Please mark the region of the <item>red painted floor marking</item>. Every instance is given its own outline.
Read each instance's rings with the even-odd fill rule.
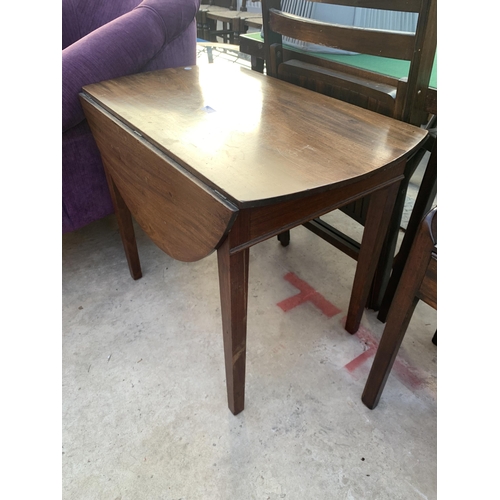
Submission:
[[[373,348],[369,348],[369,349],[365,351],[360,355],[347,364],[346,363],[345,367],[349,372],[353,372],[367,360],[375,354],[375,349]]]
[[[318,292],[307,283],[296,276],[293,272],[289,272],[283,278],[296,288],[300,290],[300,293],[282,301],[277,304],[285,313],[299,305],[309,301],[319,309],[324,314],[328,317],[332,317],[341,312],[336,306],[327,300]]]
[[[362,326],[361,326],[356,334],[361,341],[367,345],[368,349],[344,366],[351,373],[361,366],[363,364],[371,357],[375,355],[378,346],[378,342],[370,331]],[[403,384],[412,389],[417,389],[423,385],[423,381],[416,369],[412,367],[404,360],[397,357],[393,365],[393,370]],[[345,318],[343,318],[342,323],[345,324]]]
[[[394,363],[393,368],[395,372],[404,385],[411,388],[416,389],[423,385],[423,381],[420,377],[415,368],[410,366],[406,361],[398,358],[397,357]]]

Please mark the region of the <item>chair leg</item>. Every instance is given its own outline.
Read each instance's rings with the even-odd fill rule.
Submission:
[[[264,69],[264,60],[255,56],[251,55],[251,69],[258,72],[263,73]]]
[[[406,263],[391,306],[388,313],[387,322],[378,347],[375,356],[361,399],[366,406],[371,409],[375,408],[377,405],[407,329],[415,308],[419,300],[417,294],[424,278],[434,249],[434,244],[426,224],[422,223],[417,234]]]
[[[368,408],[373,409],[377,406],[403,339],[414,310],[419,298],[401,295],[399,300],[394,302],[394,307],[390,309],[394,313],[392,319],[389,312],[389,317],[381,339],[361,398],[363,402]]]

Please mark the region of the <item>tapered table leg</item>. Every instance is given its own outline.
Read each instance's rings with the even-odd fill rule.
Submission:
[[[393,209],[398,190],[399,183],[394,183],[371,194],[370,201],[359,253],[345,328],[351,334],[357,333],[368,298],[374,275]]]
[[[399,232],[407,194],[409,181],[423,158],[426,150],[422,147],[407,161],[405,169],[405,178],[400,184],[389,226],[378,263],[367,303],[367,307],[376,311],[380,310],[384,294],[387,288],[394,260]]]
[[[133,279],[136,280],[142,277],[142,272],[140,264],[132,218],[130,211],[124,201],[111,176],[105,171],[108,184],[119,228],[119,230],[126,256],[130,273]]]
[[[229,236],[218,250],[218,261],[223,334],[227,392],[229,409],[235,415],[241,412],[244,408],[245,382],[247,317],[248,289],[249,248],[232,255],[229,253],[230,243]]]

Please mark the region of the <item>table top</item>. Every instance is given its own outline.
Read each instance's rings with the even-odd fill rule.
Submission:
[[[210,5],[200,5],[200,11],[206,12],[207,16],[210,18],[222,21],[227,21],[238,18],[245,19],[262,19],[262,12],[252,12],[236,10],[229,10],[228,8]]]
[[[85,94],[208,186],[220,193],[240,208],[259,206],[327,190],[333,184],[349,183],[378,169],[391,165],[419,146],[428,133],[424,130],[244,68],[222,65],[208,65],[203,67],[175,68],[133,75],[86,86],[83,90]]]

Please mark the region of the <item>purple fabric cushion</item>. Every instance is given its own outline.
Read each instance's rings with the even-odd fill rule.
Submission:
[[[100,27],[130,11],[141,3],[142,0],[62,0],[62,47],[63,49]]]
[[[198,5],[198,0],[144,0],[138,7],[101,27],[64,49],[62,55],[62,68],[63,82],[62,89],[63,131],[67,130],[84,119],[83,111],[79,103],[78,94],[84,85],[139,72],[160,52],[163,47],[186,30],[195,16]]]
[[[84,116],[77,96],[84,85],[129,74],[157,69],[196,64],[196,15],[200,0],[101,0],[63,0],[63,153],[62,157],[63,205],[62,209],[63,233],[72,231],[112,213],[113,209],[99,152]],[[106,24],[101,26],[104,19]]]
[[[63,233],[73,231],[109,214],[113,213],[113,207],[99,151],[86,120],[64,133],[62,144],[62,169]]]

